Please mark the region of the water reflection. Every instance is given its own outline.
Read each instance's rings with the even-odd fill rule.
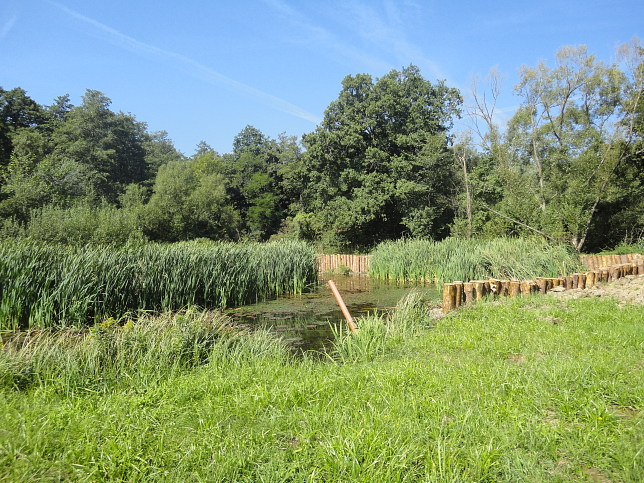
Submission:
[[[248,327],[264,327],[272,330],[298,350],[322,350],[329,347],[333,334],[331,327],[337,328],[346,323],[328,286],[325,279],[321,279],[318,285],[309,293],[232,309],[227,312],[237,324]],[[346,277],[336,276],[332,277],[353,317],[357,318],[375,311],[384,311],[392,309],[400,299],[412,290],[417,290],[429,301],[438,301],[438,293],[434,286],[403,285],[384,282],[362,275]]]

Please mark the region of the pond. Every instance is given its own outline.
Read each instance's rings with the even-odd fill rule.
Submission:
[[[302,351],[315,350],[323,350],[329,347],[333,337],[332,327],[337,328],[347,324],[327,284],[327,279],[320,279],[318,286],[310,292],[228,310],[227,314],[240,326],[252,328],[257,327],[267,328],[279,334],[290,346]],[[438,292],[434,285],[395,284],[372,279],[363,275],[346,276],[333,276],[333,279],[351,314],[354,319],[376,311],[381,312],[391,310],[401,298],[413,290],[418,290],[427,301],[438,301]]]

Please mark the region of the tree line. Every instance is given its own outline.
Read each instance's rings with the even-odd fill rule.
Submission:
[[[591,251],[642,238],[644,231],[644,122],[642,96],[644,92],[644,49],[635,41],[619,47],[617,60],[609,65],[597,60],[583,47],[565,47],[558,52],[555,66],[523,67],[515,90],[521,104],[504,127],[499,121],[496,102],[500,94],[500,76],[492,74],[486,89],[473,88],[472,105],[464,106],[460,91],[441,82],[431,83],[413,65],[377,78],[364,74],[346,76],[337,99],[327,107],[322,123],[300,139],[282,134],[275,139],[248,125],[234,138],[232,152],[221,154],[202,141],[190,157],[176,150],[166,132],[152,132],[132,115],[110,110],[110,99],[99,91],[87,90],[79,106],[71,105],[69,95],[59,97],[50,105],[40,105],[19,87],[0,91],[0,238],[25,237],[62,243],[128,243],[148,241],[170,242],[198,238],[232,240],[305,239],[331,251],[367,251],[381,241],[402,238],[488,237],[532,234],[572,244],[578,250]],[[472,131],[453,134],[454,121],[465,114],[474,120]]]

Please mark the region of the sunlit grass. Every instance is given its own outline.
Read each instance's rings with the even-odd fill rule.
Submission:
[[[418,281],[434,283],[442,283],[456,281],[466,281],[491,278],[524,280],[536,277],[552,277],[575,272],[582,268],[578,256],[568,247],[560,245],[551,245],[539,239],[513,239],[471,240],[450,238],[439,242],[428,240],[402,240],[382,243],[375,248],[371,255],[369,274],[376,278],[400,281]]]
[[[643,361],[644,338],[640,307],[622,306],[611,300],[583,299],[566,302],[545,297],[529,297],[477,305],[454,313],[435,323],[424,318],[399,331],[405,336],[396,337],[392,328],[383,348],[366,357],[335,359],[294,358],[263,336],[249,342],[230,345],[215,343],[208,362],[139,383],[117,382],[100,392],[78,391],[70,396],[51,383],[20,390],[4,386],[0,399],[0,480],[16,481],[46,479],[145,481],[548,481],[641,481],[644,469],[642,404],[644,397]]]
[[[286,355],[283,345],[266,331],[245,332],[232,327],[228,318],[223,313],[188,310],[180,313],[159,315],[118,322],[110,318],[87,329],[41,330],[15,333],[7,336],[0,354],[0,386],[8,389],[23,390],[45,386],[70,396],[87,391],[96,392],[112,391],[116,388],[149,384],[207,363],[214,363],[217,358],[236,359],[240,353],[249,350],[256,355],[267,350]]]

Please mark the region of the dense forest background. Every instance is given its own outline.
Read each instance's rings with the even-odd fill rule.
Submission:
[[[110,99],[99,91],[87,90],[79,106],[72,105],[67,94],[47,105],[41,105],[20,88],[0,89],[0,238],[32,238],[51,242],[124,244],[151,241],[169,242],[198,238],[218,240],[261,240],[291,238],[310,240],[326,251],[367,251],[380,241],[405,237],[440,239],[450,236],[483,237],[534,234],[573,245],[577,250],[589,252],[643,239],[644,227],[644,50],[636,40],[618,48],[614,64],[599,62],[582,47],[565,47],[557,53],[555,66],[523,67],[515,92],[521,105],[505,125],[500,124],[495,110],[501,87],[500,76],[492,71],[484,86],[474,85],[471,105],[464,106],[461,93],[443,82],[430,83],[414,65],[376,79],[364,73],[344,78],[339,96],[328,106],[321,124],[300,140],[286,135],[273,139],[249,125],[234,138],[232,153],[219,154],[202,141],[190,157],[178,152],[165,132],[152,132],[132,115],[110,110]],[[454,121],[464,115],[471,119],[472,130],[453,133]]]

